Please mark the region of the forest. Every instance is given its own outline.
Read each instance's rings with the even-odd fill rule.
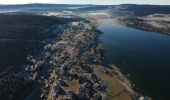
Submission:
[[[0,100],[11,100],[15,99],[20,100],[26,94],[25,91],[26,90],[34,84],[33,80],[28,79],[19,75],[18,76],[18,71],[23,67],[22,65],[26,64],[26,58],[27,56],[35,53],[41,45],[42,45],[40,41],[45,38],[53,34],[52,33],[51,31],[54,25],[61,24],[68,22],[71,19],[53,17],[41,16],[37,15],[21,14],[0,14],[0,63]]]

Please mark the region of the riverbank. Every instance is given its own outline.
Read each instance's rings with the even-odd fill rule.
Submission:
[[[114,65],[110,65],[103,67],[105,66],[99,65],[95,65],[94,70],[95,74],[99,77],[100,77],[103,82],[107,85],[107,91],[108,92],[104,93],[107,97],[107,99],[106,100],[134,100],[132,99],[139,100],[137,99],[141,100],[141,98],[145,98],[147,100],[153,100],[150,97],[144,96],[137,90],[134,89],[136,89],[132,83],[127,77],[128,76],[125,76],[119,68]]]
[[[153,97],[154,100],[160,100],[168,98],[168,91],[169,87],[168,83],[169,83],[168,77],[169,67],[169,61],[168,57],[170,54],[169,52],[165,52],[169,50],[169,49],[168,45],[170,41],[169,42],[170,37],[166,35],[153,33],[140,30],[120,25],[114,24],[103,24],[105,25],[100,25],[98,26],[100,30],[104,33],[99,37],[102,42],[105,51],[105,55],[109,63],[110,64],[114,64],[119,68],[120,68],[123,73],[128,76],[128,77],[132,83],[132,84],[136,84],[138,87],[140,92],[144,93],[146,95]],[[156,90],[166,91],[166,93],[162,93],[162,92]]]
[[[125,87],[121,84],[120,84],[118,80],[120,80],[116,78],[116,73],[115,75],[114,71],[109,68],[104,67],[100,65],[95,65],[94,70],[95,74],[100,77],[103,82],[107,85],[107,91],[108,92],[104,93],[107,97],[107,98],[103,100],[116,100],[114,99],[119,100],[132,100],[132,97],[133,98],[137,98],[133,96],[133,97],[132,96],[129,91],[127,91]],[[122,83],[124,83],[123,81]]]
[[[139,17],[133,18],[119,18],[116,20],[114,21],[118,24],[123,25],[125,26],[134,28],[146,31],[155,32],[157,32],[163,34],[170,35],[170,30],[169,25],[170,27],[170,21],[165,19],[167,19],[167,17],[163,18],[165,17],[162,17],[158,18],[153,16],[155,15],[151,15],[149,16],[148,16],[140,18]],[[156,15],[159,16],[167,16],[165,15]]]

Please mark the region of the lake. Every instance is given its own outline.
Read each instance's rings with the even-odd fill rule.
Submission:
[[[170,84],[170,36],[165,35],[160,33],[148,32],[136,29],[123,26],[114,24],[107,24],[103,25],[99,25],[98,28],[99,29],[104,33],[102,34],[101,34],[99,38],[102,43],[105,50],[105,55],[109,64],[114,64],[118,67],[126,74],[130,74],[131,76],[129,77],[132,81],[140,86],[141,91],[145,94],[154,98],[154,100],[169,100],[170,94],[169,96]]]

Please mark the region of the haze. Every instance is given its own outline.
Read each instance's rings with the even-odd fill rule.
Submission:
[[[63,4],[94,4],[105,5],[120,4],[126,3],[137,4],[147,4],[162,5],[169,5],[170,3],[170,1],[168,0],[0,0],[0,4],[20,4],[35,3],[48,3]]]

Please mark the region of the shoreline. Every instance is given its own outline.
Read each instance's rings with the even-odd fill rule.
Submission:
[[[129,21],[131,20],[127,18],[126,20],[126,18],[124,19],[117,18],[119,19],[115,20],[115,23],[121,25],[128,27],[129,27],[141,30],[149,32],[153,32],[161,34],[168,35],[169,36],[170,35],[168,27],[167,29],[165,28],[159,28],[154,26],[150,24],[145,20],[137,18],[133,18],[135,19],[132,21]],[[133,21],[135,20],[136,20],[138,21]]]
[[[113,64],[109,65],[111,64],[108,65],[106,65],[112,68],[110,70],[114,71],[114,74],[116,78],[115,78],[117,82],[123,86],[128,93],[129,94],[134,98],[132,99],[138,99],[136,98],[141,99],[153,100],[151,98],[151,97],[146,96],[145,97],[143,93],[140,93],[140,91],[136,92],[138,91],[135,91],[133,85],[135,84],[132,84],[131,80],[125,76],[121,70],[122,69],[120,69],[114,65]],[[94,19],[90,19],[91,22],[96,24],[96,26],[97,26],[101,24],[109,24],[107,23],[111,24],[115,24],[122,25],[117,23],[117,19],[110,18],[106,19],[102,19],[98,18],[100,19],[96,18],[98,19],[92,18]],[[104,60],[108,59],[104,57],[105,58]],[[103,32],[102,34],[104,34]]]
[[[114,73],[116,81],[123,86],[128,93],[135,99],[136,98],[141,99],[139,98],[144,98],[148,100],[152,100],[151,97],[145,96],[144,97],[144,93],[141,93],[139,89],[139,91],[135,91],[133,85],[137,86],[136,85],[132,83],[132,82],[129,78],[125,76],[121,70],[122,69],[120,69],[113,64],[110,64],[107,66],[111,67],[110,71],[111,69]],[[115,24],[122,25],[117,23],[117,19],[110,19],[112,18],[106,20],[108,20],[108,23],[105,23],[105,20],[97,19],[98,20],[91,19],[92,22],[97,24],[97,26],[103,24]],[[105,60],[107,59],[106,57]],[[102,34],[104,34],[103,32]]]
[[[113,69],[116,74],[115,77],[116,75],[116,80],[121,84],[124,86],[124,87],[128,92],[131,96],[135,98],[136,97],[141,98],[139,97],[143,97],[144,96],[140,93],[140,89],[139,91],[135,91],[132,83],[130,79],[124,75],[122,71],[120,70],[122,69],[120,69],[114,65],[112,65],[114,64],[110,65]],[[153,100],[151,98],[146,96],[146,98],[149,100]]]

